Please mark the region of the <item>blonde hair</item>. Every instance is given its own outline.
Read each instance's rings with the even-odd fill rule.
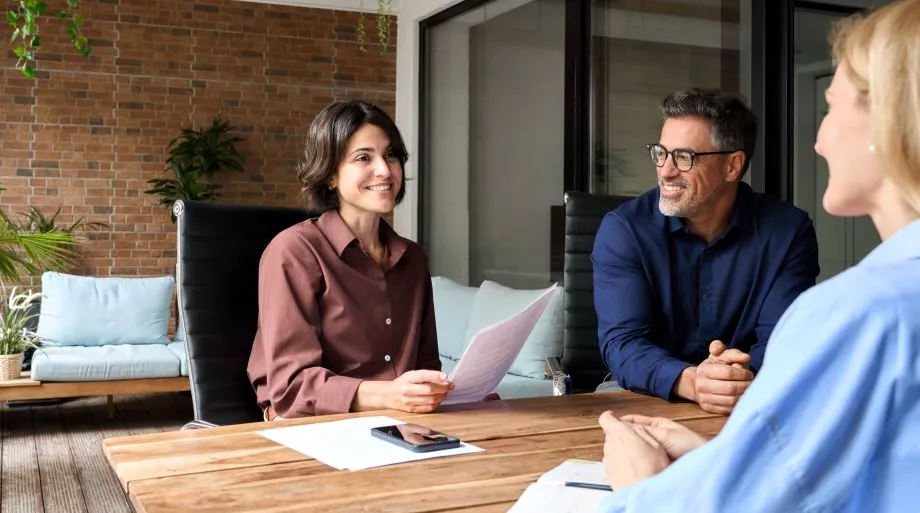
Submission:
[[[900,190],[907,203],[916,211],[920,211],[920,0],[901,0],[865,14],[848,18],[838,23],[832,36],[833,57],[837,65],[845,63],[849,69],[849,77],[868,107],[871,126],[871,139],[876,148],[876,153],[885,165],[885,171]]]

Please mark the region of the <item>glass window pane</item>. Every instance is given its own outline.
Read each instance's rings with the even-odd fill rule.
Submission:
[[[422,112],[427,122],[424,174],[423,233],[432,273],[474,286],[486,279],[517,288],[539,288],[560,279],[550,274],[551,206],[561,204],[563,191],[565,0],[495,0],[428,30],[427,83],[427,103]]]
[[[832,24],[844,17],[839,14],[817,11],[796,9],[794,13],[795,40],[795,69],[794,80],[795,104],[794,170],[793,189],[794,204],[809,213],[814,223],[819,246],[820,273],[818,281],[832,277],[846,269],[855,265],[881,241],[869,217],[847,218],[832,216],[825,211],[822,204],[829,177],[826,161],[815,153],[814,148],[818,128],[828,107],[823,94],[831,82],[834,71],[828,39]]]
[[[749,101],[750,54],[749,41],[750,0],[592,0],[592,134],[593,162],[590,185],[592,192],[633,196],[656,186],[655,168],[646,155],[646,144],[658,142],[661,125],[657,104],[670,92],[691,87],[709,87],[740,95]]]

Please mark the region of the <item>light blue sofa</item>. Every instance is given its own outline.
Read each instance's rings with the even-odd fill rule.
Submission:
[[[31,366],[31,379],[43,382],[84,382],[174,378],[189,375],[183,339],[172,341],[167,335],[174,284],[173,277],[129,278],[76,276],[47,271],[42,277],[42,300],[37,332],[42,342],[42,348],[34,353]]]
[[[541,295],[542,290],[515,290],[487,280],[478,287],[463,286],[443,276],[434,276],[432,281],[439,349],[442,370],[448,374],[456,366],[473,335],[483,328],[511,317],[525,308]],[[563,344],[564,304],[561,291],[557,292],[537,323],[508,372],[495,391],[504,399],[549,396],[553,395],[553,381],[544,375],[544,363],[548,357],[561,357]]]

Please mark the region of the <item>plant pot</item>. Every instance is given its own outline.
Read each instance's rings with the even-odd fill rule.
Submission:
[[[0,381],[7,381],[21,378],[20,377],[23,363],[23,353],[17,353],[19,354],[7,355],[0,355]]]

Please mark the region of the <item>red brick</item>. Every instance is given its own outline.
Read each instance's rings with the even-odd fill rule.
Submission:
[[[162,178],[168,142],[184,127],[208,125],[218,113],[236,127],[235,133],[246,139],[238,146],[245,158],[244,173],[223,173],[216,179],[224,185],[219,201],[229,203],[298,206],[300,201],[294,166],[302,157],[303,137],[314,114],[335,98],[361,98],[376,102],[392,115],[395,105],[395,43],[384,56],[379,54],[373,17],[368,15],[368,53],[359,53],[355,40],[357,13],[223,0],[123,0],[113,3],[81,2],[85,33],[95,44],[90,59],[79,56],[66,39],[63,24],[53,19],[43,31],[43,47],[37,60],[42,77],[31,81],[9,66],[0,70],[0,166],[6,191],[0,194],[5,210],[15,217],[35,204],[48,215],[61,207],[60,222],[72,222],[80,217],[109,224],[108,230],[81,233],[77,274],[138,276],[174,273],[176,233],[167,208],[153,205],[159,198],[145,193],[150,178]],[[392,42],[396,41],[395,22],[391,28]],[[0,36],[9,37],[8,27],[3,27]],[[38,285],[37,276],[25,281]]]

